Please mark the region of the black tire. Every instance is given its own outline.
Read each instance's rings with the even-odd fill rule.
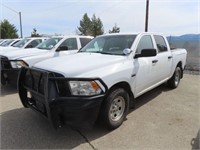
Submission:
[[[115,129],[119,127],[123,122],[128,112],[129,108],[129,96],[127,92],[124,89],[120,88],[116,88],[118,89],[113,90],[104,101],[102,106],[101,109],[101,119],[103,124],[109,129]]]
[[[176,68],[173,75],[168,81],[168,86],[173,89],[177,88],[180,82],[181,76],[181,68],[180,67],[176,67]]]

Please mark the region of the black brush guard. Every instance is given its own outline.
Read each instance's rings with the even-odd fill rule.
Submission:
[[[18,68],[12,68],[11,63],[11,62],[20,61],[18,60],[10,60],[6,57],[2,56],[0,56],[1,62],[0,60],[1,64],[1,84],[3,85],[7,85],[5,84],[11,83],[16,85],[17,84],[17,80],[20,69]]]
[[[93,125],[98,115],[99,109],[108,89],[104,82],[98,78],[66,78],[61,75],[57,75],[51,72],[48,72],[43,70],[26,68],[22,68],[18,77],[18,88],[19,96],[24,107],[28,107],[32,109],[40,114],[50,121],[54,128],[61,127],[65,121],[72,120],[69,124],[73,126],[80,126],[82,121],[86,121],[85,119],[89,120],[89,123],[86,123],[86,126],[90,126]],[[70,90],[67,86],[68,81],[97,81],[105,88],[103,92],[99,95],[91,96],[72,96]],[[78,117],[79,122],[75,120],[74,117]]]

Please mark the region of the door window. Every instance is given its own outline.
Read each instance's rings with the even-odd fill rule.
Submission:
[[[163,37],[158,35],[154,35],[154,38],[159,52],[163,52],[167,51],[167,46],[165,41]]]
[[[77,42],[76,38],[68,38],[70,39],[66,39],[59,47],[67,47],[67,50],[77,50],[78,49]]]
[[[37,45],[41,43],[42,40],[41,39],[38,39],[31,41],[27,46],[26,48],[33,48],[37,46]]]
[[[144,49],[153,49],[154,48],[152,40],[150,35],[146,35],[141,38],[136,50],[137,55],[138,54],[141,54],[141,50]]]

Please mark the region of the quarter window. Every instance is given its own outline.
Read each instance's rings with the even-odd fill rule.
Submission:
[[[163,52],[167,51],[167,46],[165,41],[163,37],[162,36],[154,35],[154,38],[159,52]]]
[[[154,47],[153,48],[153,43],[151,37],[152,36],[146,35],[144,36],[140,39],[140,40],[139,44],[138,44],[136,52],[137,54],[141,54],[141,50],[144,49],[153,49]]]
[[[89,38],[80,38],[81,46],[83,47],[92,40]]]

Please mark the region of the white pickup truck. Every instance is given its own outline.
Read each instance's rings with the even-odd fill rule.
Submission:
[[[1,63],[1,84],[4,85],[9,83],[16,84],[19,71],[21,67],[30,67],[36,63],[49,58],[67,55],[76,53],[79,49],[87,44],[94,37],[86,36],[57,36],[49,39],[45,41],[40,44],[35,48],[29,48],[25,50],[21,50],[9,51],[8,52],[1,55],[0,53]]]
[[[114,129],[120,126],[123,122],[129,110],[130,106],[134,105],[134,102],[137,97],[167,81],[170,88],[176,88],[179,84],[180,80],[183,76],[183,71],[185,66],[187,53],[185,49],[178,49],[170,50],[168,42],[166,38],[159,34],[146,32],[137,34],[117,34],[103,35],[95,38],[76,54],[68,56],[50,59],[37,63],[31,68],[22,68],[19,77],[18,82],[19,96],[24,107],[28,107],[38,112],[48,119],[52,123],[55,128],[60,127],[65,123],[73,126],[84,127],[93,124],[99,116],[107,128]]]

